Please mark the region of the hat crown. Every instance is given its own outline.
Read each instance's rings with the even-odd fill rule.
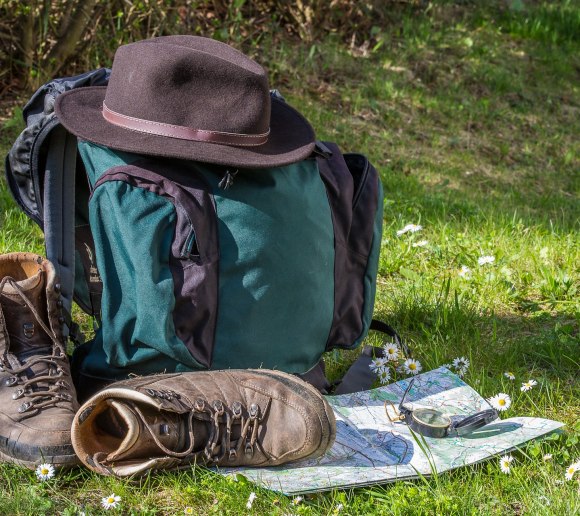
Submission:
[[[116,52],[104,102],[107,108],[126,117],[201,130],[238,134],[256,134],[267,133],[269,128],[271,104],[267,75],[259,64],[226,44],[210,39],[193,36],[166,36],[121,46]]]

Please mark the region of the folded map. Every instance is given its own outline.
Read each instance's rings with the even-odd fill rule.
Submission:
[[[337,427],[336,441],[330,450],[318,459],[301,461],[282,466],[269,468],[232,468],[219,470],[224,475],[242,475],[260,486],[290,495],[309,493],[339,488],[351,488],[425,476],[476,463],[516,448],[523,443],[549,433],[561,427],[563,423],[540,418],[522,417],[499,419],[463,437],[429,438],[414,433],[401,421],[391,422],[386,412],[393,418],[396,414],[390,404],[398,405],[411,379],[405,379],[384,387],[356,393],[325,397],[335,412]],[[453,373],[443,367],[417,376],[404,405],[413,408],[425,407],[434,408],[449,416],[466,416],[490,408],[486,400]]]

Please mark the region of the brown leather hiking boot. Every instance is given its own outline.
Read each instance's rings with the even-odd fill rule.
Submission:
[[[71,443],[70,428],[78,405],[63,342],[61,327],[59,287],[53,265],[41,256],[29,253],[13,253],[0,256],[0,461],[6,461],[33,468],[42,463],[49,463],[56,466],[69,466],[79,463]]]
[[[72,442],[79,457],[90,469],[106,475],[125,476],[143,473],[150,469],[168,469],[184,467],[192,463],[223,466],[274,466],[300,459],[320,456],[332,445],[336,433],[334,413],[319,391],[296,377],[282,372],[266,370],[225,370],[157,375],[137,378],[112,384],[95,395],[82,406],[74,420],[72,430]]]

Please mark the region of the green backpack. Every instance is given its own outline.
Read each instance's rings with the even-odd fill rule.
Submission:
[[[60,91],[106,81],[108,70],[99,70],[43,86],[23,111],[28,125],[7,158],[8,184],[18,204],[44,228],[48,258],[55,263],[63,281],[65,308],[70,308],[72,298],[98,321],[94,339],[75,348],[73,367],[79,391],[87,393],[111,381],[136,374],[230,368],[271,368],[303,374],[316,368],[324,352],[337,348],[353,349],[359,345],[371,327],[383,219],[382,184],[375,169],[362,154],[343,154],[335,144],[318,142],[312,157],[290,165],[267,169],[234,169],[184,160],[149,157],[121,152],[83,141],[78,142],[58,124],[50,108]]]

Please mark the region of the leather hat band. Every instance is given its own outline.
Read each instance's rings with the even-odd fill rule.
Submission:
[[[222,132],[197,129],[136,118],[124,115],[111,110],[103,103],[102,116],[110,123],[130,130],[178,139],[202,142],[214,143],[233,146],[257,146],[265,144],[268,139],[269,131],[261,134],[245,134]]]

